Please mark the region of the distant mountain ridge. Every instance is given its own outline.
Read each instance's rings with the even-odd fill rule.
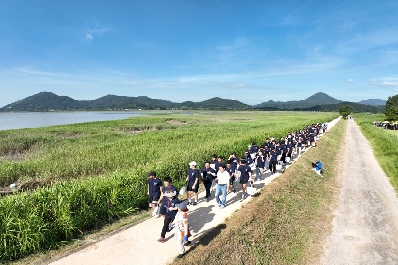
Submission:
[[[146,96],[130,97],[125,96],[107,95],[94,100],[75,100],[67,96],[59,96],[51,92],[42,92],[7,105],[0,109],[1,112],[16,111],[20,112],[27,111],[70,111],[85,110],[90,111],[145,109],[201,109],[224,110],[294,110],[321,111],[337,111],[343,105],[352,105],[353,111],[366,112],[384,112],[385,105],[375,104],[383,101],[372,99],[361,102],[373,103],[371,104],[365,104],[341,101],[321,92],[315,94],[304,100],[282,102],[278,102],[270,100],[266,102],[252,106],[243,103],[237,100],[225,99],[218,97],[213,98],[199,102],[187,101],[180,103],[159,99],[153,99]]]
[[[377,106],[382,105],[386,105],[386,100],[376,99],[369,99],[367,100],[362,100],[357,103],[371,105],[373,105]]]
[[[303,108],[309,108],[318,105],[333,104],[337,104],[342,102],[344,101],[338,100],[322,92],[318,92],[304,100],[294,101],[280,102],[276,102],[271,100],[254,106],[252,106],[256,108],[271,107],[279,107],[288,109]]]

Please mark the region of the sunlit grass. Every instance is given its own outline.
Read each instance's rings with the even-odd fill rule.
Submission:
[[[374,115],[357,114],[355,116],[357,123],[360,127],[362,132],[371,144],[373,150],[377,160],[383,170],[389,178],[391,183],[398,192],[398,131],[388,130],[378,127],[374,127],[372,122],[378,120],[385,120],[384,115],[378,114],[380,115],[372,114]]]

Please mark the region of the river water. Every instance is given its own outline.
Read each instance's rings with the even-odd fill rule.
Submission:
[[[150,115],[149,113],[143,113],[131,111],[126,111],[116,112],[118,111],[101,112],[34,112],[12,113],[0,113],[0,130],[18,129],[27,128],[34,128],[58,125],[70,124],[86,122],[98,121],[113,120],[124,119],[135,116]]]

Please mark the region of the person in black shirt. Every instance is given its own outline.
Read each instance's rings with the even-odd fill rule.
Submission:
[[[163,195],[165,194],[163,193],[170,192],[175,192],[175,194],[177,194],[177,190],[172,184],[172,179],[169,177],[165,177],[163,181],[164,183],[164,185],[161,190],[161,194],[158,203],[158,205],[161,205],[159,214],[163,216],[164,217],[166,213],[165,203],[167,203],[167,197]]]
[[[277,158],[278,155],[274,147],[269,153],[269,168],[271,172],[271,174],[275,174],[276,170]]]
[[[246,160],[242,159],[240,164],[237,170],[239,172],[240,176],[240,182],[242,185],[242,199],[244,199],[246,194],[246,187],[249,180],[252,181],[253,179],[252,180],[251,168],[247,165],[246,164]]]
[[[199,172],[197,168],[196,170],[196,163],[197,162],[193,161],[189,163],[190,168],[188,171],[188,175],[186,179],[187,183],[188,181],[187,192],[187,196],[189,204],[190,205],[196,205],[198,201],[199,180]],[[192,204],[191,199],[191,191],[195,192],[194,193],[195,200]]]
[[[203,183],[205,187],[206,191],[206,195],[205,197],[207,202],[208,202],[210,197],[211,197],[211,191],[210,193],[212,182],[215,178],[216,174],[214,169],[210,167],[210,163],[208,162],[206,162],[205,167],[202,168],[202,177]]]
[[[163,207],[165,208],[165,217],[163,227],[161,233],[161,237],[156,241],[163,243],[165,240],[166,231],[167,233],[169,230],[169,226],[173,221],[177,212],[178,208],[175,208],[175,205],[180,203],[176,196],[176,192],[174,191],[168,191],[163,193],[165,198],[165,203]]]
[[[236,192],[234,185],[235,177],[235,170],[236,170],[232,165],[233,162],[228,161],[227,164],[226,171],[229,173],[230,177],[229,182],[229,186],[227,192],[228,193],[230,193],[230,189],[232,188],[232,191],[235,192]]]

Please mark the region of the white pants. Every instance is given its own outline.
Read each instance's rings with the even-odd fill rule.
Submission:
[[[179,254],[184,254],[185,252],[184,242],[183,237],[181,234],[181,231],[177,228],[179,227],[176,227],[175,232],[175,236],[177,244],[177,249],[178,247]]]

